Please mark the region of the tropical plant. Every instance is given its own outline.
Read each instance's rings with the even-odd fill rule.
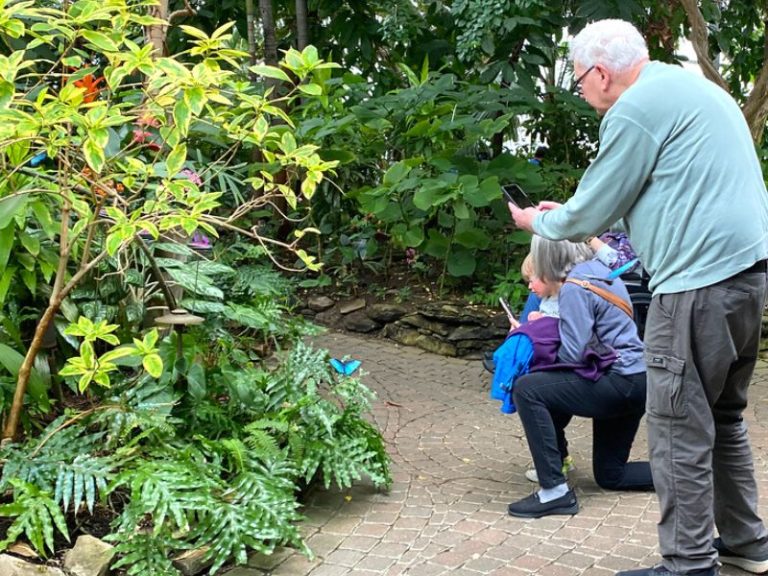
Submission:
[[[45,282],[45,306],[19,371],[13,403],[6,422],[4,437],[15,436],[30,372],[48,326],[81,281],[112,271],[125,277],[133,267],[127,247],[147,248],[143,237],[179,242],[199,229],[215,237],[222,228],[254,239],[269,250],[271,246],[291,250],[307,268],[315,265],[312,257],[299,247],[299,237],[288,242],[273,240],[237,223],[257,208],[271,206],[277,197],[296,207],[297,195],[309,197],[335,163],[321,161],[314,146],[297,142],[290,119],[278,105],[245,81],[244,53],[229,48],[231,26],[222,27],[210,35],[185,26],[192,47],[177,57],[153,57],[150,47],[136,43],[144,25],[159,24],[145,12],[150,2],[80,0],[66,5],[66,9],[40,8],[26,2],[3,6],[0,25],[15,42],[11,54],[0,56],[0,119],[0,161],[5,168],[0,184],[0,259],[4,301],[21,296],[26,291],[37,297]],[[289,52],[283,66],[294,75],[295,86],[283,69],[256,67],[254,72],[278,77],[293,89],[281,99],[312,98],[323,91],[311,78],[312,71],[329,67],[310,46],[303,53]],[[223,198],[224,191],[205,191],[205,183],[225,172],[238,151],[258,151],[264,161],[243,180],[253,191],[239,198]],[[189,156],[213,159],[196,175]],[[171,291],[163,291],[171,308],[175,303]],[[163,277],[154,266],[155,280],[163,285]],[[215,212],[223,203],[231,207],[225,212]]]

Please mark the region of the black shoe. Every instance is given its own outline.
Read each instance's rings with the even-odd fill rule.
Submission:
[[[722,563],[736,566],[746,571],[758,574],[762,574],[768,571],[768,554],[757,556],[748,557],[739,555],[732,551],[723,543],[722,539],[718,537],[713,541],[713,546],[719,555],[719,559]]]
[[[508,509],[509,515],[523,518],[538,518],[550,515],[573,515],[579,512],[578,503],[574,491],[570,490],[564,495],[554,500],[542,504],[539,499],[538,493],[534,493],[523,499],[509,504]]]
[[[482,363],[484,368],[489,372],[493,374],[495,370],[495,363],[493,359],[494,351],[486,351],[483,355]]]
[[[717,576],[719,572],[717,567],[713,567],[706,569],[683,572],[677,572],[671,571],[661,565],[653,567],[617,572],[615,576]]]

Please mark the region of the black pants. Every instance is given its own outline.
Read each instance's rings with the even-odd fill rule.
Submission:
[[[603,488],[618,490],[653,490],[653,483],[648,462],[627,463],[632,444],[645,409],[646,389],[646,374],[642,373],[625,376],[609,372],[595,382],[581,377],[570,371],[544,371],[521,376],[515,383],[513,398],[522,422],[541,487],[552,488],[567,481],[562,472],[561,445],[563,441],[563,428],[572,415],[593,418],[593,470],[596,482]]]

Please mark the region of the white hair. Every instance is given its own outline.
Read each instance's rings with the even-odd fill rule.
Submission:
[[[554,241],[534,234],[532,239],[530,253],[533,261],[534,273],[540,279],[552,282],[564,281],[567,276],[576,264],[592,259],[595,253],[585,242],[573,242],[566,240]]]
[[[617,19],[603,19],[589,24],[572,39],[569,44],[570,60],[586,68],[599,64],[614,72],[622,72],[649,58],[647,44],[638,30],[631,23]]]

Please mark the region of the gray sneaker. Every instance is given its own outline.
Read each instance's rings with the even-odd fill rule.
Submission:
[[[732,551],[723,543],[722,539],[718,537],[713,541],[713,546],[718,552],[720,562],[738,567],[746,571],[756,574],[762,574],[768,572],[768,554],[764,554],[760,556],[747,557],[738,555]]]
[[[562,473],[567,476],[568,474],[576,469],[575,464],[573,459],[570,455],[565,458],[563,462]],[[524,475],[526,479],[534,483],[538,483],[538,475],[536,469],[532,467],[526,471]]]

